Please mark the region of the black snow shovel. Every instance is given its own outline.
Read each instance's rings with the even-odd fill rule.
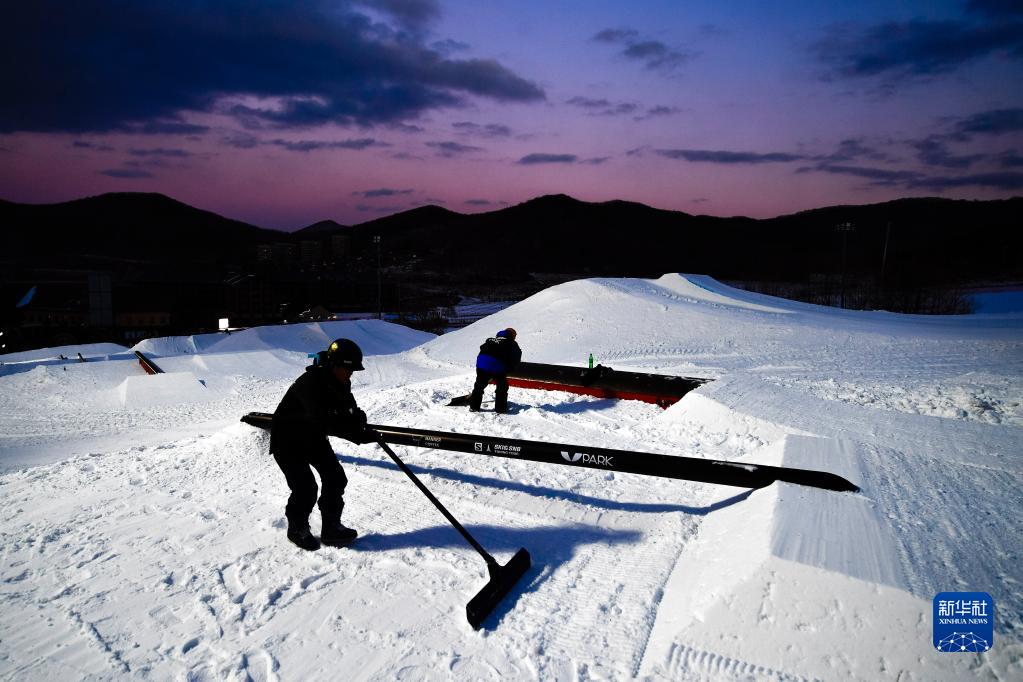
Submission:
[[[378,438],[377,443],[438,509],[452,525],[483,558],[486,562],[490,578],[489,582],[467,603],[466,612],[468,621],[472,627],[478,629],[486,618],[531,566],[530,556],[526,548],[520,548],[508,562],[502,566],[483,548],[426,487],[382,439]]]

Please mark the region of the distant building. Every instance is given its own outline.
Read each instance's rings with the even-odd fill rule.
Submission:
[[[345,260],[349,257],[351,249],[351,238],[347,235],[336,234],[331,236],[331,249],[333,258],[337,261],[341,261]]]
[[[303,240],[300,244],[300,257],[302,267],[306,269],[315,268],[321,265],[323,261],[323,248],[320,240]]]
[[[316,305],[311,308],[303,311],[298,315],[298,319],[304,321],[318,321],[336,319],[329,310],[322,305]]]
[[[277,267],[282,270],[289,270],[294,268],[298,260],[298,247],[293,244],[285,242],[274,242],[276,243],[262,244],[257,245],[257,260],[264,262],[271,262]]]
[[[129,340],[138,340],[159,335],[168,335],[171,324],[171,314],[166,311],[131,311],[129,312],[118,312],[115,316],[115,324],[119,328],[124,339]]]

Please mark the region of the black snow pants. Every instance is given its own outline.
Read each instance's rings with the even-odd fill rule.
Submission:
[[[285,512],[290,525],[308,525],[308,518],[317,501],[317,484],[310,467],[318,473],[322,486],[318,504],[324,525],[339,521],[344,507],[343,494],[348,480],[327,439],[300,439],[278,442],[274,456],[275,460],[285,476],[291,492]]]
[[[479,410],[481,406],[484,390],[492,379],[496,383],[495,411],[501,413],[507,412],[508,386],[507,376],[503,374],[491,373],[477,368],[477,376],[469,401],[470,409]]]

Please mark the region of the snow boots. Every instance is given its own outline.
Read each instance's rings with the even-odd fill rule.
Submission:
[[[310,551],[314,551],[320,548],[320,542],[316,537],[312,535],[308,523],[302,524],[301,523],[289,522],[287,537],[289,541],[304,550]]]
[[[354,541],[358,535],[356,530],[348,528],[336,520],[324,522],[320,540],[312,535],[308,524],[289,522],[287,537],[289,541],[304,550],[311,551],[318,550],[322,546],[344,547]]]
[[[340,521],[335,520],[333,521],[324,521],[321,536],[321,541],[323,545],[335,547],[343,547],[354,541],[358,535],[357,531],[341,524]]]

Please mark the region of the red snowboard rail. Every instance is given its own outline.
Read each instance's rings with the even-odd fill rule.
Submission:
[[[163,373],[163,370],[157,366],[157,365],[139,351],[134,351],[141,367],[150,375]]]
[[[680,400],[686,394],[710,380],[701,378],[618,371],[599,365],[593,368],[583,368],[537,363],[522,362],[508,374],[509,385],[523,388],[562,391],[598,397],[644,401],[666,408]]]

